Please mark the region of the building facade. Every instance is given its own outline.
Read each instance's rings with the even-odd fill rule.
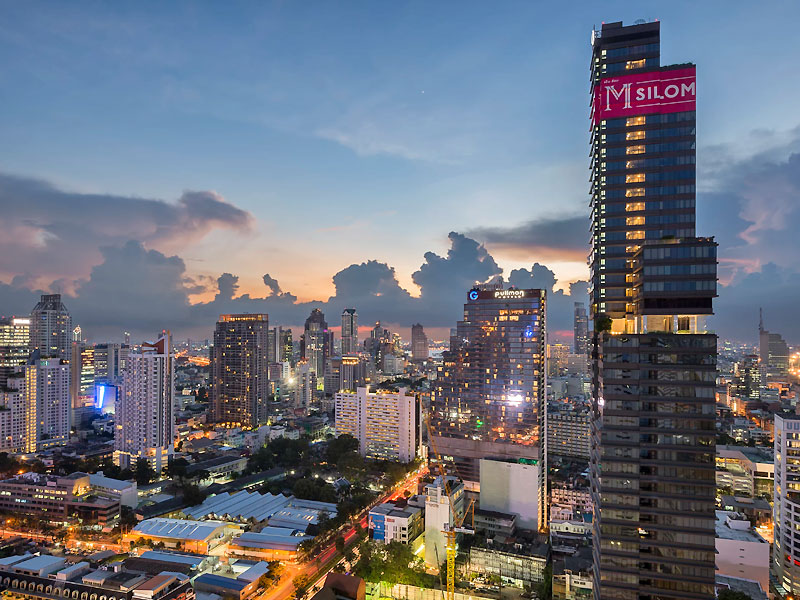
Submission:
[[[550,456],[556,455],[576,457],[588,459],[590,455],[590,427],[591,415],[588,406],[584,408],[573,407],[556,410],[550,408],[547,418],[548,452]]]
[[[712,300],[716,293],[716,245],[712,239],[695,238],[695,67],[691,64],[660,66],[660,22],[638,23],[630,26],[608,22],[592,34],[591,269],[591,315],[594,320],[591,480],[594,509],[593,527],[594,595],[596,599],[632,600],[701,599],[714,598],[715,546],[715,484],[714,479],[716,336],[707,332],[704,318],[712,312]]]
[[[541,465],[539,487],[540,524],[546,523],[545,441],[546,339],[546,298],[544,289],[473,289],[468,292],[463,321],[459,322],[431,390],[431,421],[433,428],[433,442],[441,456],[450,458],[456,474],[472,489],[477,489],[480,478],[480,458],[491,458],[533,461]]]
[[[589,351],[588,316],[584,303],[575,301],[574,306],[573,354],[587,355]]]
[[[791,414],[775,414],[774,447],[775,456],[774,469],[773,534],[772,572],[786,595],[800,595],[800,416]]]
[[[355,354],[359,351],[358,336],[358,315],[355,308],[349,308],[344,310],[342,314],[341,337],[341,356]]]
[[[428,360],[429,356],[428,339],[421,324],[418,323],[413,325],[411,331],[411,338],[412,360],[419,362]]]
[[[123,377],[121,396],[116,405],[114,462],[124,468],[135,468],[138,459],[145,458],[158,474],[166,467],[173,452],[175,423],[174,412],[174,357],[169,333],[165,332],[156,342],[142,344],[140,351],[129,355]]]
[[[420,403],[418,397],[408,393],[404,387],[395,392],[383,391],[371,392],[366,388],[362,387],[353,392],[341,392],[336,394],[335,403],[335,419],[337,435],[348,434],[359,440],[361,455],[374,459],[399,461],[406,463],[416,458],[420,444]]]
[[[31,313],[30,332],[30,352],[39,351],[41,357],[51,357],[69,360],[71,352],[72,323],[70,315],[62,301],[60,294],[43,295]]]
[[[269,392],[269,370],[268,347],[269,323],[267,314],[226,314],[219,317],[214,334],[214,342],[211,352],[211,404],[215,421],[232,426],[256,427],[266,421]]]
[[[308,362],[310,370],[317,376],[318,386],[322,383],[324,376],[324,371],[327,358],[333,353],[332,340],[332,334],[329,330],[324,315],[320,309],[313,309],[310,315],[306,320],[302,342],[302,357]]]
[[[5,368],[26,365],[30,352],[30,318],[11,317],[9,318],[0,318],[0,371]]]

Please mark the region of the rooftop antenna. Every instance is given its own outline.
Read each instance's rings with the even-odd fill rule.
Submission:
[[[759,333],[761,333],[764,331],[763,318],[763,314],[761,306],[759,309]]]

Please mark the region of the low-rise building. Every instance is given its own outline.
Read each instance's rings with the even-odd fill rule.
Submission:
[[[399,507],[396,503],[386,502],[371,509],[369,513],[369,535],[371,539],[387,544],[393,541],[397,541],[406,544],[413,544],[424,532],[424,511],[418,507],[410,506]]]
[[[753,529],[750,522],[743,514],[717,510],[716,515],[715,535],[716,559],[716,574],[758,581],[764,590],[769,590],[770,544]]]
[[[727,445],[718,445],[716,449],[717,483],[718,488],[728,488],[736,495],[742,496],[761,497],[772,499],[774,483],[774,453],[771,448]]]
[[[476,533],[484,533],[487,537],[498,537],[507,538],[513,536],[516,531],[517,514],[513,514],[483,509],[476,509],[474,512],[474,524]]]
[[[141,521],[131,531],[123,535],[123,542],[129,544],[141,539],[155,543],[161,542],[168,548],[183,550],[199,554],[207,554],[213,549],[227,542],[235,534],[242,530],[233,524],[219,521],[193,521],[158,517]]]
[[[79,520],[85,523],[93,523],[107,525],[115,521],[120,515],[120,498],[110,494],[106,497],[91,485],[90,475],[83,473],[74,473],[68,476],[56,476],[29,472],[0,482],[0,511],[24,514],[46,519],[52,522],[67,522]]]
[[[552,592],[553,600],[590,600],[592,596],[593,583],[591,548],[586,547],[572,556],[563,557],[553,561]]]
[[[229,544],[227,550],[228,557],[262,561],[282,560],[288,562],[295,562],[298,557],[300,544],[306,540],[312,539],[312,536],[306,535],[300,530],[288,528],[268,526],[258,532],[248,532],[232,539]]]
[[[544,572],[548,562],[549,554],[548,546],[544,544],[521,543],[507,544],[499,544],[488,539],[485,544],[475,544],[470,548],[469,557],[469,568],[473,573],[500,576],[504,584],[524,588],[530,588],[544,580]]]
[[[193,582],[196,591],[217,594],[225,598],[234,598],[238,600],[242,600],[252,595],[258,588],[258,580],[250,582],[242,580],[209,573],[203,573],[195,578]]]
[[[138,492],[136,482],[120,480],[104,476],[102,471],[89,475],[90,486],[95,491],[103,495],[118,498],[121,505],[135,508],[138,504]]]

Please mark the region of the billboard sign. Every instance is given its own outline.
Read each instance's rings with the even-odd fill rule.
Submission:
[[[622,76],[603,78],[596,87],[593,103],[593,111],[594,123],[607,119],[628,117],[637,115],[694,111],[696,106],[696,68],[692,66],[678,69],[656,71]]]

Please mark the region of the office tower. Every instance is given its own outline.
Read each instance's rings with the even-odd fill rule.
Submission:
[[[130,353],[130,346],[125,344],[111,343],[103,343],[94,345],[95,378],[97,382],[108,383],[114,383],[118,382],[125,368],[126,359]]]
[[[625,26],[608,22],[592,35],[592,75],[591,194],[592,218],[591,281],[591,315],[594,320],[591,476],[593,507],[594,598],[621,600],[709,599],[714,597],[715,549],[715,397],[716,337],[704,328],[716,291],[716,245],[712,238],[695,238],[695,67],[691,64],[660,67],[660,23],[654,22]]]
[[[333,396],[339,389],[341,378],[341,372],[343,357],[335,356],[327,359],[326,363],[323,386],[323,390],[325,397],[329,398]]]
[[[60,293],[50,295],[42,295],[40,300],[31,313],[30,338],[30,353],[38,350],[42,358],[54,357],[67,360],[71,357],[71,337],[72,333],[71,318],[65,306],[62,302]]]
[[[256,427],[266,421],[269,394],[268,325],[268,314],[226,314],[220,316],[215,329],[213,346],[211,350],[210,383],[210,400],[215,422],[233,426]]]
[[[800,491],[797,483],[800,479],[800,416],[789,414],[775,414],[774,419],[774,481],[773,512],[774,546],[772,554],[772,573],[776,580],[782,597],[796,597],[800,592]]]
[[[418,323],[412,326],[411,333],[412,360],[417,361],[426,361],[429,357],[428,340],[423,327],[421,324]]]
[[[762,376],[762,380],[766,383],[771,380],[785,380],[788,375],[790,354],[788,345],[780,334],[768,332],[764,327],[763,320],[763,316],[759,309],[759,352],[761,364]]]
[[[407,392],[407,388],[400,388],[397,392],[385,391],[370,392],[366,387],[360,387],[354,392],[341,392],[336,394],[335,403],[335,421],[337,435],[348,434],[359,440],[360,453],[364,456],[378,460],[389,460],[407,463],[416,458],[420,440],[420,403],[418,397]]]
[[[67,360],[56,358],[38,358],[38,352],[35,351],[25,368],[27,403],[29,410],[35,409],[37,452],[54,446],[65,445],[69,440],[71,418],[70,389],[70,366]]]
[[[737,362],[734,366],[734,380],[731,386],[731,395],[746,399],[759,400],[761,395],[762,375],[760,360],[758,355],[746,355],[743,359]]]
[[[166,467],[173,452],[174,436],[174,359],[169,332],[165,332],[155,343],[142,343],[140,350],[129,355],[123,375],[122,384],[116,408],[114,462],[122,468],[135,468],[138,459],[145,458],[158,474]]]
[[[295,411],[301,414],[307,415],[314,402],[315,393],[317,389],[317,376],[315,372],[311,370],[310,364],[306,361],[301,361],[297,366],[295,370],[293,399]]]
[[[538,466],[540,528],[546,527],[545,478],[545,389],[546,295],[544,289],[473,290],[468,291],[463,320],[458,322],[456,334],[451,340],[450,350],[445,352],[431,391],[431,419],[434,441],[440,455],[454,458],[455,475],[463,479],[468,488],[477,489],[480,479],[480,458],[490,458],[531,463]]]
[[[358,316],[355,308],[348,308],[343,311],[342,316],[341,341],[341,354],[344,355],[356,354],[359,350],[358,341]]]
[[[287,362],[293,367],[295,363],[293,338],[291,329],[285,329],[280,332],[279,362]]]
[[[70,393],[73,422],[78,422],[79,413],[82,409],[94,406],[96,374],[95,365],[95,346],[84,342],[73,342],[70,362],[71,378]]]
[[[267,351],[268,361],[271,363],[277,362],[278,347],[279,327],[268,329],[267,340],[267,345],[268,349]]]
[[[4,384],[6,376],[13,372],[15,367],[21,366],[27,363],[30,352],[30,318],[9,317],[0,319],[0,389]]]
[[[319,383],[321,383],[324,377],[324,370],[327,357],[332,354],[333,347],[331,344],[332,339],[324,315],[320,309],[313,309],[309,317],[306,319],[302,343],[303,358],[308,362],[310,370],[316,375]]]
[[[561,375],[563,371],[567,368],[569,352],[569,345],[558,343],[547,344],[547,360],[548,376],[554,377]]]
[[[383,328],[379,320],[370,331],[370,337],[365,340],[364,345],[366,352],[372,356],[373,362],[376,368],[380,370],[383,366],[383,356],[387,353],[387,349],[391,354],[391,335],[388,329]]]
[[[574,305],[574,335],[573,348],[574,354],[580,354],[584,355],[588,354],[589,348],[588,325],[588,318],[586,309],[584,303],[577,301]]]
[[[346,355],[341,358],[339,387],[338,391],[354,392],[360,387],[365,385],[367,374],[367,359],[362,355]]]

